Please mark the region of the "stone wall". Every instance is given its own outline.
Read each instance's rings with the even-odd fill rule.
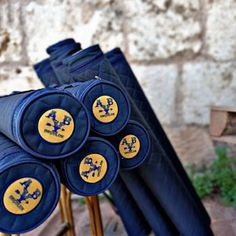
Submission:
[[[0,0],[0,94],[6,94],[13,90],[21,90],[42,87],[32,69],[33,64],[46,57],[45,48],[49,45],[67,37],[72,37],[81,42],[84,48],[98,42],[105,51],[117,46],[121,47],[125,53],[162,123],[172,127],[187,127],[191,125],[204,126],[209,124],[209,106],[214,105],[235,105],[236,97],[236,26],[235,22],[236,16],[236,0],[230,0],[81,0],[40,0],[34,1],[28,0],[20,1],[12,0],[6,1]]]

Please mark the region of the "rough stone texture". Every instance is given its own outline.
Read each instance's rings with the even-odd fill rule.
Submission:
[[[20,4],[19,2],[13,3],[3,1],[3,2],[0,6],[0,63],[3,62],[8,62],[12,61],[14,62],[18,61],[23,60],[22,55],[22,42],[23,38],[22,33],[20,29],[21,22],[20,17]]]
[[[214,157],[214,150],[206,129],[201,127],[209,124],[209,109],[211,105],[235,105],[236,97],[236,28],[235,24],[236,14],[236,0],[116,0],[39,0],[35,1],[31,0],[20,1],[16,0],[0,0],[0,95],[8,94],[15,90],[19,91],[31,89],[41,88],[42,86],[32,69],[32,65],[48,56],[45,51],[47,46],[67,37],[73,37],[85,47],[98,42],[105,51],[117,46],[122,48],[132,65],[137,76],[158,117],[163,124],[168,135],[184,165],[200,165]],[[204,202],[213,220],[213,229],[216,236],[228,235],[236,235],[235,210],[223,208],[214,198]],[[89,235],[87,216],[78,206],[74,207],[78,233],[82,235]],[[113,232],[107,235],[125,235],[115,214],[110,212],[104,222],[110,230],[117,228],[117,234]],[[27,235],[53,235],[59,217],[57,211],[57,221],[48,221],[40,228]],[[106,204],[101,206],[104,212],[110,209]]]
[[[19,66],[21,67],[16,66],[18,67],[7,67],[1,68],[0,66],[0,95],[5,95],[9,94],[13,91],[23,91],[27,90],[34,89],[42,88],[43,86],[39,79],[37,78],[35,73],[31,67],[25,67]]]
[[[104,51],[119,46],[124,48],[123,24],[124,24],[124,9],[122,1],[115,1],[109,0],[95,1],[89,0],[87,1],[68,1],[67,9],[68,23],[68,30],[71,31],[70,34],[79,41],[81,42],[83,47],[87,47],[95,43],[99,43]]]
[[[217,60],[230,60],[235,59],[236,55],[236,25],[232,22],[235,22],[236,16],[236,2],[232,3],[231,1],[222,1],[220,4],[217,2],[211,5],[208,11],[208,18],[206,28],[207,26],[206,37],[206,43],[207,53],[211,56]]]
[[[171,0],[155,1],[144,1],[140,0],[136,1],[128,0],[126,6],[128,13],[128,22],[129,20],[128,29],[128,41],[130,57],[134,60],[164,59],[178,55],[190,55],[198,53],[201,47],[201,37],[202,29],[197,16],[200,8],[198,0],[194,1],[190,0],[186,1],[179,0],[169,1]]]
[[[236,96],[236,73],[235,68],[236,64],[233,62],[229,63],[196,62],[198,63],[188,63],[184,65],[183,72],[183,84],[181,88],[183,95],[183,114],[184,122],[188,124],[192,123],[205,125],[209,123],[209,111],[210,107],[214,105],[218,105],[235,106]]]
[[[53,0],[55,1],[50,1],[46,4],[39,3],[32,1],[27,5],[23,7],[24,22],[25,32],[27,36],[27,50],[29,57],[31,63],[35,63],[47,56],[45,50],[49,45],[69,36],[66,30],[66,19],[65,4],[58,0]]]
[[[110,0],[98,1],[65,1],[55,0],[50,2],[47,4],[42,4],[34,2],[31,2],[23,8],[24,21],[28,43],[27,49],[31,63],[35,63],[48,55],[45,52],[45,48],[51,44],[67,37],[72,37],[81,42],[83,47],[87,47],[95,43],[100,43],[102,48],[106,50],[110,49],[118,45],[123,45],[123,40],[122,23],[123,12],[121,7],[118,3],[114,3]]]
[[[159,66],[133,66],[134,71],[145,93],[158,117],[162,123],[172,123],[175,119],[175,114],[174,110],[175,104],[175,88],[177,81],[177,69],[175,65],[161,65]]]
[[[236,38],[235,34],[236,2],[232,0],[227,1],[219,0],[152,0],[142,1],[122,0],[118,1],[108,0],[66,0],[10,1],[2,0],[0,4],[0,54],[1,70],[7,67],[28,67],[48,56],[45,51],[47,46],[67,37],[72,37],[81,42],[83,48],[98,42],[105,51],[117,46],[121,47],[134,67],[152,105],[158,116],[163,124],[176,124],[181,125],[192,124],[205,125],[209,123],[208,110],[210,105],[229,105],[234,104],[235,98],[234,92],[235,86],[233,72],[233,66],[236,61]],[[22,90],[28,86],[21,82],[18,89]],[[8,87],[6,79],[2,86],[1,91]],[[12,80],[13,72],[6,77]]]

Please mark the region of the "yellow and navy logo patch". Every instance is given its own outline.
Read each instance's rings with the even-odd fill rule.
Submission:
[[[4,194],[3,202],[6,209],[10,212],[14,214],[19,215],[25,214],[31,211],[39,204],[42,197],[43,192],[43,188],[41,184],[38,180],[31,178],[25,177],[27,178],[22,178],[15,181],[8,187]]]
[[[105,175],[107,171],[107,162],[105,158],[102,155],[94,153],[95,154],[90,154],[83,159],[80,164],[79,168],[79,172],[81,177],[85,182],[92,183],[96,183],[104,178]]]
[[[108,123],[113,121],[117,117],[119,109],[118,108],[117,102],[110,96],[104,95],[105,96],[101,96],[96,99],[93,104],[92,109],[94,115],[97,120],[103,123]]]
[[[127,135],[123,138],[122,139],[119,145],[119,151],[123,158],[129,159],[133,158],[139,153],[140,149],[140,142],[138,138],[134,135],[130,135],[132,134],[128,135]]]
[[[39,133],[43,139],[51,143],[59,143],[64,141],[68,139],[72,134],[74,130],[74,121],[71,115],[66,111],[62,109],[53,109],[46,111],[40,118],[38,124],[38,129]]]

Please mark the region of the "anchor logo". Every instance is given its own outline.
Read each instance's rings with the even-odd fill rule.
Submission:
[[[95,117],[95,118],[101,122],[107,123],[112,121],[117,117],[118,113],[118,106],[116,102],[112,97],[108,96],[101,96],[95,100],[93,104],[93,113]]]
[[[135,145],[134,145],[137,141],[136,142],[137,138],[134,136],[131,137],[131,142],[129,142],[128,143],[127,138],[124,138],[122,141],[122,145],[125,145],[124,150],[127,150],[128,152],[132,152],[135,147]]]
[[[18,215],[27,213],[34,209],[39,203],[42,197],[42,193],[43,191],[41,183],[37,180],[32,178],[26,178],[28,177],[17,180],[10,185],[5,192],[3,200],[5,208],[10,212]]]
[[[100,107],[103,108],[99,110],[99,113],[101,113],[105,112],[106,117],[107,116],[111,114],[109,113],[113,111],[111,110],[113,110],[111,106],[113,105],[113,98],[109,97],[111,98],[107,98],[106,100],[106,104],[103,104],[101,100],[102,99],[98,99],[96,102],[96,107]]]
[[[119,146],[119,151],[122,156],[123,157],[128,159],[133,158],[139,153],[140,147],[140,142],[138,138],[134,135],[127,135],[121,139]]]
[[[25,201],[26,204],[30,204],[29,203],[28,199],[32,199],[36,200],[41,194],[40,190],[38,189],[36,189],[33,193],[29,193],[28,190],[29,186],[32,184],[32,180],[30,179],[27,180],[23,182],[20,182],[20,183],[23,187],[23,192],[21,193],[19,189],[16,189],[15,192],[18,196],[19,194],[19,198],[15,200],[19,203],[20,205],[22,201]]]
[[[84,158],[80,164],[80,174],[82,179],[86,182],[91,183],[95,183],[99,181],[105,176],[107,169],[107,163],[105,159],[102,155],[98,154],[90,154]]]
[[[53,109],[47,111],[43,114],[39,120],[38,127],[39,132],[42,138],[49,142],[54,143],[58,143],[62,142],[66,140],[72,135],[74,128],[74,122],[72,117],[67,111],[60,109]]]
[[[52,125],[53,129],[52,132],[53,132],[57,133],[58,131],[59,130],[64,131],[66,130],[62,127],[66,125],[70,125],[70,123],[72,118],[68,116],[64,115],[64,118],[62,122],[58,121],[56,118],[56,113],[58,113],[54,110],[52,110],[46,117],[52,120],[53,124],[49,123],[46,123],[46,125],[51,127]]]

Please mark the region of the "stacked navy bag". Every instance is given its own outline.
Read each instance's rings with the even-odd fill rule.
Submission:
[[[38,75],[41,80],[46,87],[48,87],[53,84],[58,84],[56,75],[54,71],[59,75],[61,71],[57,68],[60,68],[63,59],[68,56],[81,49],[80,44],[75,42],[73,39],[69,38],[64,40],[63,40],[47,48],[47,53],[51,55],[51,57],[44,60],[40,63],[39,63],[33,66]]]
[[[9,234],[21,234],[32,230],[44,222],[51,214],[57,205],[60,194],[60,183],[59,176],[55,168],[52,164],[36,159],[16,145],[7,138],[1,134],[0,137],[0,214],[0,231]]]
[[[208,223],[204,221],[203,213],[198,207],[184,182],[175,168],[167,152],[162,148],[158,139],[151,130],[134,103],[132,103],[132,111],[131,118],[141,123],[148,131],[151,135],[152,143],[152,151],[150,157],[141,167],[137,169],[137,173],[140,175],[144,182],[150,189],[157,200],[159,200],[162,206],[182,235],[212,235],[212,233]],[[106,79],[122,86],[117,76],[109,62],[105,57],[99,47],[96,45],[78,52],[64,60],[65,73],[69,72],[66,77],[62,76],[59,81],[62,85],[64,80],[72,82],[88,80],[97,76],[103,79]]]
[[[119,214],[121,218],[125,228],[129,236],[146,236],[150,234],[151,230],[151,228],[149,224],[146,220],[144,215],[143,214],[139,209],[138,205],[134,202],[132,196],[129,192],[121,178],[118,176],[114,183],[109,189],[110,193],[111,193],[114,204],[117,209],[117,213]]]
[[[132,195],[128,191],[124,184],[121,184],[121,181],[115,181],[110,190],[112,194],[114,201],[123,222],[129,235],[146,235],[147,230],[146,221],[143,217],[139,219],[143,215],[137,207],[133,200]],[[146,201],[156,206],[153,208],[146,208],[145,213],[149,212],[148,222],[153,226],[153,230],[156,235],[177,235],[176,231],[171,223],[166,222],[167,217],[165,216],[163,218],[163,214],[165,215],[158,204],[157,201],[153,202],[150,198],[150,196],[142,192],[142,197],[148,200]],[[138,122],[130,121],[127,126],[127,132],[133,132],[135,129],[136,135],[140,137],[142,148],[138,155],[132,160],[127,161],[129,162],[128,168],[131,168],[140,164],[146,157],[145,151],[144,144],[146,144],[147,148],[146,152],[148,153],[150,146],[150,141],[146,131]],[[39,77],[44,82],[46,78],[41,75],[42,71],[36,71]],[[34,68],[37,68],[41,66],[40,63]],[[125,129],[121,131],[125,135]],[[124,207],[125,205],[129,205],[129,207]],[[60,71],[64,70],[64,68],[61,68]],[[156,210],[160,210],[160,213]],[[116,191],[120,189],[121,191]],[[60,73],[61,75],[64,73]],[[127,219],[127,215],[129,216]],[[138,222],[137,217],[139,220]]]
[[[116,150],[111,143],[101,138],[95,137],[89,137],[82,149],[77,153],[71,156],[60,161],[60,170],[63,182],[68,189],[72,192],[79,195],[84,196],[90,196],[97,195],[103,192],[112,185],[116,178],[118,174],[119,170],[120,162],[118,154]]]
[[[47,88],[34,91],[17,92],[0,98],[1,107],[0,105],[0,131],[11,139],[32,155],[42,158],[56,159],[68,156],[78,151],[83,145],[89,135],[90,127],[89,115],[84,105],[76,99],[69,93],[51,88]]]
[[[126,125],[130,117],[130,104],[125,92],[124,92],[117,86],[113,83],[104,80],[98,79],[94,79],[84,82],[79,82],[63,85],[57,89],[62,89],[67,91],[74,95],[77,99],[83,103],[87,109],[89,113],[90,117],[91,128],[93,132],[102,136],[111,136],[116,134],[122,130]]]
[[[195,203],[199,208],[201,212],[203,219],[206,223],[210,225],[210,218],[192,185],[175,151],[163,129],[150,104],[143,91],[130,66],[121,50],[118,47],[105,54],[109,60],[119,77],[121,82],[126,88],[129,94],[132,94],[132,97],[135,103],[140,109],[141,112],[145,118],[151,128],[154,132],[161,144],[166,153],[169,155],[174,165],[177,169],[180,174],[181,172],[181,177],[184,183],[187,187]]]

